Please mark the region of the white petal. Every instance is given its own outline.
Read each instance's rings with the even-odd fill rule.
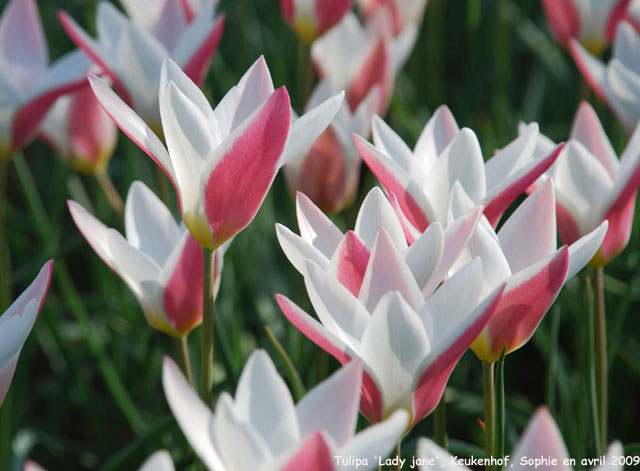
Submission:
[[[457,464],[454,460],[452,455],[429,439],[425,438],[419,438],[417,446],[417,454],[416,458],[427,461],[433,460],[434,464],[433,466],[424,464],[420,467],[420,471],[471,471],[467,467]]]
[[[316,207],[310,199],[298,191],[296,201],[296,210],[299,228],[301,237],[311,244],[323,254],[329,260],[342,240],[343,234],[320,209]]]
[[[283,251],[293,266],[301,273],[303,273],[305,260],[310,260],[316,263],[322,270],[327,270],[329,266],[329,260],[317,249],[313,245],[284,226],[280,224],[276,224],[276,234],[281,247]]]
[[[426,169],[420,166],[420,161],[414,157],[413,152],[406,144],[384,120],[375,114],[372,120],[372,126],[373,140],[375,145],[382,153],[386,154],[399,164],[403,169],[409,173],[416,179],[421,180],[426,177]]]
[[[386,230],[394,244],[401,251],[407,248],[407,244],[401,224],[397,217],[393,208],[379,187],[375,187],[370,190],[362,204],[357,217],[354,231],[369,249],[373,247],[380,228],[384,228]]]
[[[161,450],[152,454],[141,466],[138,471],[176,471],[172,461],[171,456],[166,450]]]
[[[426,231],[417,238],[414,242],[404,253],[404,259],[414,276],[425,297],[427,297],[432,292],[426,290],[434,274],[441,262],[444,250],[444,237],[441,223],[437,223],[430,224]]]
[[[600,247],[606,235],[608,227],[608,221],[603,221],[601,225],[590,233],[582,237],[577,241],[572,244],[569,248],[569,267],[565,279],[568,280],[578,273],[593,257]]]
[[[449,108],[445,105],[441,105],[433,114],[422,131],[414,150],[416,157],[422,161],[425,169],[429,169],[448,145],[452,142],[459,130],[459,128]]]

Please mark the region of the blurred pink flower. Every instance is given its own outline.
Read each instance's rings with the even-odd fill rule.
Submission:
[[[351,8],[353,0],[280,0],[281,11],[283,16],[302,40],[309,43],[317,38],[336,25]]]
[[[413,23],[420,24],[424,16],[425,9],[427,5],[428,0],[358,0],[358,3],[362,9],[366,17],[370,18],[376,15],[380,9],[387,9],[387,14],[392,20],[395,34],[400,33],[408,24]]]

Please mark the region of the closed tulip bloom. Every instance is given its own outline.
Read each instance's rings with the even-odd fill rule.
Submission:
[[[53,268],[53,260],[49,260],[41,269],[38,275],[30,285],[0,317],[0,407],[7,393],[23,346],[43,306],[48,290]]]
[[[358,3],[363,10],[364,14],[369,18],[374,16],[381,9],[387,9],[388,14],[391,16],[393,22],[395,34],[398,34],[407,25],[411,23],[419,24],[423,19],[428,0],[358,0]]]
[[[556,163],[543,175],[542,179],[552,178],[556,189],[556,212],[558,220],[558,230],[560,238],[565,244],[571,244],[586,234],[592,231],[605,220],[609,222],[609,229],[600,249],[590,263],[593,266],[604,266],[622,251],[628,243],[630,237],[637,193],[640,183],[640,127],[637,127],[620,159],[616,155],[593,108],[587,102],[582,102],[577,110],[569,140]],[[544,152],[553,144],[547,137],[538,142],[540,152]]]
[[[199,84],[204,80],[211,58],[220,41],[224,24],[224,15],[215,16],[214,3],[210,3],[188,24],[179,0],[166,0],[162,16],[158,21],[158,27],[154,34],[125,16],[110,3],[102,1],[98,3],[96,20],[98,37],[94,39],[89,35],[64,11],[59,12],[60,21],[70,38],[104,71],[127,104],[136,111],[152,129],[159,133],[161,129],[158,92],[163,61],[168,58],[173,59],[193,81]]]
[[[278,374],[271,360],[263,350],[253,352],[243,369],[234,398],[226,392],[221,393],[213,414],[189,385],[175,363],[166,356],[163,367],[163,386],[168,403],[185,436],[206,467],[212,471],[252,471],[257,469],[267,471],[332,471],[345,468],[337,465],[335,457],[352,457],[367,461],[358,469],[371,470],[377,467],[377,456],[386,456],[401,437],[407,423],[407,414],[399,410],[381,423],[356,433],[362,374],[360,362],[352,362],[309,391],[296,405],[285,383]]]
[[[309,43],[336,25],[351,8],[353,0],[280,0],[280,4],[282,15],[302,40]]]
[[[541,0],[550,28],[557,41],[566,47],[571,39],[575,39],[595,54],[599,54],[611,41],[614,36],[619,22],[626,17],[629,0]]]
[[[149,324],[162,332],[178,337],[186,335],[202,321],[203,262],[201,248],[186,227],[177,224],[169,211],[153,192],[141,182],[134,182],[129,190],[125,206],[125,238],[118,232],[105,226],[75,201],[68,201],[69,210],[79,230],[103,261],[122,278],[136,297]],[[214,293],[218,291],[224,251],[224,247],[215,254]]]
[[[374,146],[359,136],[355,136],[356,145],[365,162],[389,194],[393,194],[407,219],[418,231],[423,232],[431,222],[447,223],[451,192],[456,182],[460,182],[474,204],[486,203],[484,214],[492,225],[496,226],[506,208],[556,160],[562,146],[558,146],[543,158],[537,160],[535,152],[538,129],[537,123],[530,124],[524,133],[485,162],[475,132],[465,127],[461,131],[447,106],[440,106],[426,124],[413,150],[380,118],[374,116],[373,125]]]
[[[310,198],[324,213],[334,213],[351,205],[355,197],[359,179],[361,160],[352,138],[353,133],[369,137],[371,118],[377,109],[380,97],[380,89],[374,88],[352,114],[346,102],[343,104],[331,125],[315,140],[311,146],[292,158],[284,168],[285,177],[292,194],[300,191]],[[312,94],[306,109],[312,109],[333,94],[331,83],[322,80]]]
[[[164,133],[168,149],[143,121],[96,76],[89,78],[99,100],[118,126],[156,162],[170,178],[176,190],[183,220],[201,246],[214,250],[249,224],[257,212],[280,166],[316,139],[328,125],[339,109],[342,99],[340,94],[329,99],[292,123],[289,96],[284,86],[274,91],[270,75],[264,59],[260,57],[235,87],[231,89],[213,111],[204,95],[173,61],[166,61],[162,71],[160,91],[160,106]]]
[[[117,142],[117,129],[114,123],[103,110],[90,87],[87,81],[84,86],[76,92],[61,96],[49,111],[40,128],[40,137],[55,150],[55,152],[77,170],[85,173],[98,174],[105,172],[109,161],[115,149]]]
[[[520,437],[511,454],[509,454],[508,469],[515,471],[527,471],[533,468],[532,460],[543,458],[549,460],[545,463],[536,464],[535,469],[542,471],[571,471],[572,467],[568,465],[570,458],[560,431],[547,407],[543,406],[538,408]],[[470,471],[467,467],[461,464],[445,450],[441,448],[429,439],[421,438],[418,441],[417,454],[416,458],[420,458],[424,463],[419,467],[419,471]],[[622,460],[618,459],[615,465],[613,459],[624,456],[623,446],[618,442],[613,442],[608,449],[604,459],[605,464],[592,469],[595,471],[618,471],[623,469]],[[429,460],[433,461],[433,465],[428,464]]]
[[[77,88],[85,82],[85,75],[89,62],[82,54],[77,51],[66,55],[49,66],[49,53],[36,4],[34,0],[11,0],[6,6],[0,19],[0,162],[9,160],[13,152],[25,146],[36,134],[40,123],[51,106],[59,96]]]

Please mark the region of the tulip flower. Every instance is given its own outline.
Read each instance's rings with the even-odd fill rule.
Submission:
[[[289,188],[294,195],[298,190],[306,195],[326,213],[333,213],[351,205],[355,197],[359,179],[361,160],[351,136],[354,133],[369,137],[371,118],[378,108],[379,98],[379,88],[374,88],[358,106],[353,114],[345,102],[332,123],[311,146],[292,158],[290,162],[284,166],[284,172]],[[312,94],[306,109],[311,109],[333,94],[331,83],[322,80]]]
[[[162,64],[165,59],[172,58],[192,80],[199,84],[204,80],[211,58],[219,43],[224,25],[224,15],[214,16],[214,3],[208,3],[192,22],[188,24],[180,8],[179,0],[165,0],[166,21],[158,20],[160,25],[156,36],[122,14],[110,3],[103,1],[99,2],[97,12],[98,38],[92,38],[64,11],[59,12],[60,21],[69,36],[109,77],[125,101],[158,133],[161,129],[158,96]]]
[[[342,99],[341,95],[334,96],[292,123],[289,97],[284,86],[274,91],[269,72],[264,59],[260,58],[213,111],[202,93],[172,61],[165,62],[162,71],[160,97],[163,130],[167,141],[168,151],[148,126],[97,77],[90,77],[90,81],[98,98],[105,109],[126,134],[159,164],[171,180],[177,192],[183,220],[201,246],[213,250],[232,237],[250,223],[260,206],[280,166],[315,140],[328,125],[339,109]]]
[[[398,34],[407,24],[414,23],[418,24],[421,23],[428,0],[359,0],[357,4],[362,8],[364,15],[368,18],[375,16],[379,9],[386,9],[392,19],[395,33]]]
[[[280,0],[281,14],[303,41],[310,43],[318,37],[336,25],[351,8],[353,0]]]
[[[0,407],[7,393],[23,346],[42,308],[48,291],[53,268],[53,260],[49,260],[41,269],[38,275],[29,286],[0,317]]]
[[[373,125],[374,146],[359,136],[355,136],[356,145],[365,162],[389,194],[393,194],[407,219],[419,232],[423,232],[430,223],[438,221],[445,225],[448,221],[449,199],[455,182],[459,181],[474,204],[486,203],[484,214],[494,227],[508,206],[554,162],[563,145],[556,146],[544,159],[534,159],[534,153],[538,130],[537,123],[530,124],[526,132],[485,162],[475,133],[467,128],[460,130],[447,106],[440,106],[433,115],[424,128],[413,151],[404,142],[382,119],[374,116]]]
[[[623,21],[618,27],[614,42],[612,56],[606,65],[588,52],[575,40],[571,40],[569,44],[571,52],[577,65],[585,79],[599,97],[611,109],[627,132],[631,134],[640,118],[640,71],[637,66],[640,46],[640,37],[638,33],[630,23]]]
[[[363,27],[357,18],[353,13],[347,13],[337,25],[322,37],[314,42],[311,49],[312,60],[320,77],[329,81],[336,90],[346,89],[346,99],[351,110],[355,111],[360,103],[365,99],[373,88],[380,87],[381,97],[377,112],[381,113],[387,109],[391,94],[394,78],[407,60],[417,38],[418,28],[416,24],[410,24],[394,39],[383,15],[378,15]]]
[[[571,244],[594,229],[606,219],[609,223],[609,229],[600,249],[589,265],[596,266],[604,266],[622,251],[626,246],[630,237],[637,193],[640,182],[640,127],[636,128],[619,161],[612,147],[593,108],[586,102],[582,102],[577,110],[569,140],[557,161],[541,178],[553,178],[556,191],[556,211],[558,219],[558,230],[560,238],[565,244]],[[542,151],[554,144],[546,138],[538,143]]]
[[[170,454],[165,450],[161,450],[152,454],[141,466],[138,471],[176,471],[174,466]]]
[[[60,95],[76,89],[86,81],[85,74],[89,63],[85,56],[77,52],[69,53],[50,65],[48,50],[35,0],[11,0],[5,8],[0,19],[0,161],[8,161],[13,153],[26,145],[35,136],[39,125],[50,107]]]
[[[175,23],[178,19],[182,23],[183,18],[186,23],[190,23],[204,7],[210,3],[218,4],[218,0],[121,0],[120,2],[128,16],[148,29],[162,34],[160,29],[167,26],[166,21],[171,21]],[[164,24],[160,19],[166,20]]]
[[[40,130],[40,137],[54,149],[56,153],[78,171],[94,174],[104,173],[117,143],[117,130],[114,124],[107,114],[103,111],[88,83],[86,81],[84,86],[74,93],[61,96],[49,111],[42,123]]]
[[[175,363],[166,356],[163,367],[163,384],[166,398],[177,421],[190,444],[208,469],[214,471],[283,470],[331,471],[345,468],[336,464],[338,458],[359,458],[367,462],[359,469],[370,470],[377,468],[376,456],[386,456],[401,437],[407,423],[407,414],[400,410],[382,422],[355,434],[362,376],[361,364],[355,361],[342,368],[307,393],[297,405],[266,352],[258,350],[253,352],[243,369],[234,398],[224,391],[216,403],[215,416],[190,387]]]
[[[557,41],[566,47],[572,38],[579,41],[582,45],[595,54],[599,54],[611,41],[615,34],[618,24],[627,16],[627,8],[630,0],[541,0],[550,28]]]
[[[490,292],[502,283],[506,283],[504,293],[497,306],[494,314],[479,337],[475,340],[471,347],[480,359],[487,362],[497,362],[503,349],[508,354],[521,347],[531,338],[542,318],[556,298],[562,286],[591,260],[604,240],[608,224],[606,220],[585,236],[578,239],[570,246],[556,249],[556,207],[553,182],[550,178],[521,204],[504,223],[496,234],[487,222],[478,224],[476,231],[458,263],[463,265],[467,260],[478,257],[482,260],[485,292]],[[474,205],[458,183],[452,196],[453,217],[460,211],[467,210]]]
[[[141,182],[134,182],[129,191],[125,206],[125,226],[126,238],[116,231],[105,226],[75,201],[67,202],[70,212],[77,227],[103,261],[122,278],[136,297],[149,324],[153,327],[172,336],[183,337],[202,322],[203,261],[201,248],[185,226],[176,223],[168,209],[149,188]],[[218,291],[223,260],[224,247],[215,254],[214,292]]]

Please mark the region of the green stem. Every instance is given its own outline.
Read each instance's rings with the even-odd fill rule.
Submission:
[[[80,295],[76,289],[64,260],[57,258],[54,268],[54,279],[64,299],[66,305],[76,320],[91,354],[97,359],[99,371],[106,385],[135,434],[138,435],[144,431],[146,427],[138,411],[126,389],[114,365],[106,354],[96,326],[93,323]],[[18,179],[41,241],[46,246],[50,244],[50,240],[54,230],[49,220],[30,170],[22,154],[18,153],[14,156],[13,160]]]
[[[585,289],[587,309],[587,330],[588,352],[587,363],[589,386],[589,399],[591,410],[592,422],[595,446],[596,450],[596,456],[600,456],[602,448],[599,423],[598,402],[596,388],[596,377],[594,329],[594,318],[593,291],[590,277],[587,275],[585,278]]]
[[[555,414],[557,373],[558,365],[558,345],[559,329],[561,314],[561,308],[559,303],[557,303],[554,308],[551,318],[551,328],[547,375],[546,396],[546,404],[553,416]]]
[[[10,387],[4,399],[4,401],[0,407],[0,469],[11,469],[12,451],[12,446],[11,444],[13,437],[12,417],[13,413],[12,402],[12,391]]]
[[[8,162],[0,162],[0,275],[0,313],[2,313],[10,306],[10,271],[9,254],[6,237],[7,211],[8,202],[7,199],[7,178],[9,166]]]
[[[498,460],[504,457],[505,427],[505,402],[504,379],[504,363],[506,350],[505,346],[497,363],[496,384],[496,413],[495,446],[495,455]]]
[[[156,181],[156,185],[158,189],[158,194],[162,202],[169,208],[171,207],[169,203],[169,195],[166,184],[166,177],[162,169],[159,165],[153,165],[154,169],[154,176]]]
[[[607,350],[606,327],[605,309],[604,292],[603,267],[601,266],[595,269],[595,298],[596,302],[595,333],[596,375],[596,382],[598,401],[600,443],[603,450],[606,447],[607,441]]]
[[[313,81],[313,71],[310,56],[310,46],[301,40],[298,40],[298,65],[300,81],[299,91],[300,97],[299,110],[302,112],[310,95]]]
[[[191,387],[195,389],[195,385],[193,377],[193,374],[190,357],[188,343],[188,335],[184,335],[184,336],[177,338],[177,350],[179,362],[181,368]]]
[[[490,458],[493,454],[494,450],[495,414],[494,367],[494,363],[485,361],[482,362],[483,370],[484,398],[485,406],[485,448],[486,458]],[[491,469],[488,465],[486,469]]]
[[[99,184],[109,203],[115,212],[119,215],[123,213],[124,207],[124,203],[121,197],[108,174],[104,171],[96,174],[96,178]]]
[[[201,360],[202,372],[201,378],[202,384],[201,396],[206,405],[211,407],[213,398],[213,376],[214,354],[214,286],[213,282],[214,272],[214,261],[215,251],[211,250],[207,248],[203,248],[204,273],[203,280],[203,302],[202,345],[202,356]]]
[[[448,446],[447,440],[446,427],[446,388],[434,412],[434,439],[437,444],[442,448],[446,450]]]
[[[396,457],[398,458],[397,463],[395,467],[396,471],[401,471],[402,467],[400,463],[401,453],[401,439],[399,439],[396,448]]]
[[[265,325],[265,330],[269,338],[281,359],[284,365],[291,384],[296,402],[301,400],[305,393],[304,385],[301,378],[290,357],[269,326]]]

